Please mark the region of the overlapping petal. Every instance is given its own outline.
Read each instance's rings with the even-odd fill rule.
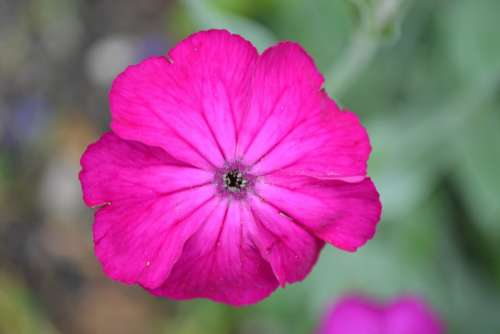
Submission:
[[[378,193],[373,183],[369,178],[357,183],[353,183],[337,180],[325,180],[304,176],[289,175],[285,172],[279,172],[268,175],[256,184],[256,192],[268,203],[284,214],[298,222],[321,239],[347,251],[355,251],[373,237],[381,214],[381,206]]]
[[[247,41],[240,37],[221,30],[213,30],[192,35],[170,51],[167,57],[156,57],[150,58],[135,66],[131,66],[115,79],[110,94],[110,100],[112,115],[112,128],[121,138],[136,140],[152,146],[159,146],[180,160],[202,168],[221,167],[226,160],[234,157],[237,133],[235,115],[236,111],[244,109],[248,103],[249,83],[258,55],[256,49]]]
[[[243,222],[248,228],[252,239],[254,243],[258,248],[262,257],[270,263],[274,273],[279,282],[283,287],[287,283],[292,283],[303,280],[309,273],[316,262],[324,243],[308,232],[296,222],[256,196],[251,196],[248,202],[248,206],[244,207],[244,217]]]
[[[298,44],[291,42],[282,42],[268,49],[259,57],[254,74],[252,78],[251,93],[248,110],[243,110],[239,125],[238,156],[242,158],[245,164],[251,165],[257,161],[259,157],[270,149],[298,124],[315,111],[310,108],[319,92],[324,79],[315,66],[313,61]]]
[[[87,205],[94,207],[125,199],[137,198],[141,199],[155,197],[160,194],[179,190],[197,185],[209,184],[213,178],[212,173],[189,166],[173,157],[161,149],[145,145],[138,142],[124,140],[111,132],[107,132],[97,142],[89,146],[81,158],[82,169],[80,176],[84,198]]]
[[[276,142],[272,146],[266,153],[260,156],[253,167],[253,172],[258,175],[265,175],[273,172],[286,170],[288,174],[305,175],[323,179],[335,179],[356,182],[363,180],[366,175],[366,165],[371,149],[367,133],[360,123],[356,115],[348,111],[341,111],[331,99],[322,92],[315,105],[310,107],[311,113],[308,117],[294,126],[292,130]]]
[[[160,149],[151,148],[140,143],[125,141],[109,132],[88,148],[82,159],[82,170],[80,176],[87,204],[93,206],[102,206],[96,213],[93,229],[96,255],[102,263],[105,272],[112,278],[127,283],[138,283],[148,287],[156,287],[164,281],[180,254],[185,241],[192,235],[217,202],[211,182],[213,176],[208,172],[182,165]]]
[[[234,305],[244,305],[254,303],[266,297],[274,291],[278,284],[269,264],[262,258],[251,239],[247,227],[242,219],[242,212],[241,203],[237,201],[230,202],[226,200],[221,202],[211,216],[191,238],[186,244],[183,253],[165,283],[159,288],[152,290],[152,293],[177,299],[187,299],[199,297],[204,297]]]
[[[355,114],[341,110],[322,90],[323,78],[306,52],[296,43],[282,42],[259,55],[251,43],[226,31],[211,30],[194,34],[179,44],[164,57],[154,57],[128,68],[114,81],[110,96],[113,131],[89,147],[82,158],[81,180],[85,202],[92,207],[100,207],[96,213],[94,228],[95,251],[106,273],[114,279],[127,283],[137,283],[155,294],[176,299],[203,297],[234,305],[244,305],[256,302],[268,296],[277,286],[302,280],[312,270],[325,241],[347,251],[354,251],[373,236],[381,211],[378,194],[371,180],[366,177],[366,164],[370,151],[368,136]],[[221,191],[215,179],[228,164],[240,166],[253,178],[246,195],[236,198]]]
[[[292,170],[296,173],[328,178],[338,177],[362,179],[366,172],[366,164],[370,151],[370,145],[366,132],[355,115],[349,112],[342,112],[321,88],[323,80],[313,61],[297,43],[283,42],[267,50],[259,57],[252,83],[252,92],[249,111],[244,113],[240,129],[240,138],[238,142],[238,153],[247,165],[253,166],[252,171],[258,175],[286,168]]]

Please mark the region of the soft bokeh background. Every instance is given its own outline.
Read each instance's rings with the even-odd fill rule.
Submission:
[[[351,290],[384,299],[406,292],[423,296],[441,314],[451,333],[500,334],[500,0],[196,0],[174,1],[148,0],[1,0],[0,5],[0,333],[107,333],[204,333],[208,334],[243,333],[312,333],[327,303]],[[92,211],[83,205],[77,176],[80,156],[86,146],[106,130],[109,119],[107,95],[112,79],[128,65],[164,52],[189,33],[209,27],[225,27],[253,41],[260,50],[280,39],[298,40],[315,59],[326,79],[326,88],[340,103],[358,113],[370,133],[374,147],[369,169],[380,191],[385,210],[376,238],[354,255],[327,247],[313,273],[303,282],[279,291],[261,304],[239,310],[203,300],[180,302],[156,299],[136,287],[126,287],[105,278],[93,254],[91,236]]]

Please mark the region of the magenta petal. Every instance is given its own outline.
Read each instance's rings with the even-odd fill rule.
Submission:
[[[386,313],[385,324],[387,334],[439,334],[444,333],[444,329],[443,325],[435,314],[428,307],[422,300],[414,297],[402,297],[395,301],[390,305],[389,305]]]
[[[252,93],[248,112],[243,113],[238,144],[238,155],[242,157],[247,165],[251,165],[297,125],[312,112],[311,105],[319,94],[323,79],[310,56],[298,44],[291,42],[282,42],[268,49],[259,57],[252,81]]]
[[[271,149],[259,158],[252,170],[256,175],[268,174],[274,171],[287,169],[288,173],[313,176],[321,178],[342,179],[349,181],[358,181],[363,179],[366,174],[366,165],[371,149],[367,134],[356,115],[350,112],[340,110],[333,101],[323,94],[314,105],[308,109],[308,117],[295,126],[286,136],[281,137]]]
[[[185,165],[161,149],[148,146],[137,142],[125,141],[110,131],[101,137],[97,142],[89,146],[81,158],[82,169],[80,176],[84,199],[87,205],[93,207],[124,199],[128,200],[132,198],[152,198],[160,194],[170,192],[201,185],[209,184],[213,179],[212,173]]]
[[[384,331],[384,311],[382,307],[368,299],[360,297],[349,297],[343,299],[331,308],[328,312],[323,322],[318,334],[389,334]],[[424,332],[420,334],[428,334]]]
[[[292,283],[303,280],[309,273],[316,262],[324,242],[311,235],[290,218],[284,215],[268,204],[253,196],[250,201],[250,207],[246,208],[245,212],[246,218],[241,220],[249,226],[251,236],[263,257],[270,263],[276,277],[283,287],[287,283]]]
[[[355,251],[373,237],[381,214],[381,205],[378,194],[372,181],[368,178],[358,183],[351,183],[335,180],[322,180],[310,177],[297,176],[275,173],[268,176],[261,182],[256,185],[256,191],[263,199],[299,223],[323,240],[330,243],[339,248],[349,251]]]
[[[160,287],[151,291],[155,294],[176,299],[186,299],[203,297],[237,306],[254,303],[264,298],[270,294],[277,288],[278,284],[268,263],[264,260],[256,249],[245,226],[241,221],[241,203],[236,201],[231,202],[223,201],[217,208],[211,216],[189,240],[186,244],[182,255],[174,267],[167,281]]]
[[[194,190],[176,194],[160,200],[122,202],[121,204],[106,206],[97,211],[95,217],[94,232],[95,252],[102,264],[107,275],[116,280],[130,284],[137,283],[148,288],[154,288],[162,284],[180,255],[185,242],[196,230],[200,222],[199,214],[203,214],[216,204],[211,187],[207,186]],[[194,196],[197,199],[192,202],[194,208],[180,206]]]
[[[259,57],[252,83],[252,93],[249,110],[243,116],[238,145],[238,155],[242,157],[244,163],[252,167],[253,173],[260,175],[284,168],[292,169],[295,173],[327,178],[344,177],[362,179],[366,172],[366,164],[370,151],[370,146],[367,134],[356,116],[349,112],[341,112],[335,103],[321,89],[323,78],[315,66],[313,61],[299,45],[286,41],[268,49]]]
[[[247,109],[251,80],[258,55],[256,48],[249,42],[238,35],[232,34],[224,30],[210,30],[193,34],[178,45],[168,53],[174,64],[183,74],[189,85],[189,92],[198,99],[205,123],[215,138],[227,161],[235,158],[236,141],[238,136],[238,125],[240,121],[242,111]]]
[[[295,42],[282,42],[268,49],[260,56],[252,45],[241,37],[222,30],[211,30],[192,34],[163,57],[152,57],[128,68],[115,79],[110,92],[111,122],[112,133],[105,134],[97,143],[90,145],[82,157],[80,178],[85,204],[98,208],[93,229],[96,254],[108,276],[121,282],[139,284],[152,293],[177,299],[206,298],[234,305],[243,305],[257,302],[271,294],[278,286],[302,280],[311,271],[325,241],[345,250],[354,251],[373,236],[381,213],[381,206],[376,189],[366,174],[366,163],[370,153],[368,135],[354,114],[340,109],[322,89],[323,79],[310,56]]]
[[[116,78],[110,93],[110,99],[112,118],[112,129],[121,137],[142,142],[146,144],[161,147],[181,160],[202,168],[222,167],[225,159],[234,158],[236,139],[236,119],[235,110],[240,110],[247,102],[250,75],[257,57],[257,53],[254,47],[242,38],[225,31],[213,30],[195,34],[183,41],[169,53],[168,57],[156,57],[150,58],[137,65],[131,66]]]
[[[329,310],[317,334],[440,334],[444,333],[444,327],[438,318],[423,301],[414,297],[402,297],[390,304],[386,305],[380,304],[366,298],[353,296],[345,298],[341,300]]]
[[[103,266],[105,272],[114,279],[127,283],[138,283],[148,287],[155,287],[163,283],[180,254],[185,241],[195,232],[199,224],[200,214],[214,206],[216,202],[210,173],[198,169],[175,165],[178,161],[171,158],[159,149],[153,149],[142,144],[124,141],[112,133],[107,133],[98,142],[90,146],[82,158],[82,170],[80,177],[86,202],[90,206],[105,205],[96,212],[94,228],[95,251]]]

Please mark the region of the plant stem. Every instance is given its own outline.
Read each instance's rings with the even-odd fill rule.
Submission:
[[[403,4],[407,0],[382,0],[377,2],[375,8],[371,9],[367,3],[357,0],[352,2],[358,7],[360,14],[361,22],[358,28],[353,34],[350,45],[346,49],[344,53],[339,60],[332,65],[326,76],[327,80],[325,88],[330,95],[339,98],[348,90],[353,83],[372,61],[384,39],[382,33],[385,28],[400,16],[403,9]]]

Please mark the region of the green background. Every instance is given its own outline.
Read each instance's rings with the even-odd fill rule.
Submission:
[[[447,325],[449,333],[500,334],[500,1],[496,0],[222,0],[148,1],[6,0],[0,7],[0,333],[203,333],[207,334],[242,333],[313,333],[327,305],[340,296],[358,292],[384,301],[401,294],[416,294],[426,299]],[[91,238],[92,211],[84,207],[77,178],[79,158],[86,145],[107,129],[109,119],[107,94],[112,78],[128,65],[155,54],[162,54],[191,32],[208,28],[226,28],[251,40],[261,51],[278,40],[296,40],[308,50],[325,76],[325,89],[343,106],[357,113],[369,132],[373,148],[368,170],[380,192],[385,212],[374,240],[352,255],[327,246],[311,275],[303,282],[281,289],[258,305],[237,309],[203,300],[177,302],[151,297],[139,288],[123,286],[105,278],[93,254]]]

